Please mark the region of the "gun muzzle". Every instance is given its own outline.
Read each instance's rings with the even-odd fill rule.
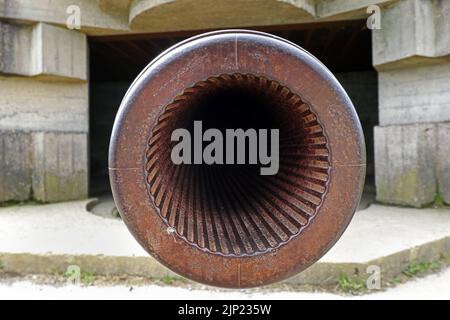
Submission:
[[[313,56],[298,46],[278,37],[259,32],[240,30],[227,30],[200,35],[181,42],[161,54],[146,67],[130,87],[123,100],[115,121],[110,148],[109,170],[114,199],[122,218],[136,239],[148,253],[176,273],[199,282],[225,287],[243,288],[273,283],[302,271],[323,256],[341,236],[355,212],[363,189],[366,165],[364,140],[359,119],[346,92],[326,67]],[[249,132],[263,133],[278,130],[277,150],[265,150],[278,165],[271,174],[262,174],[262,168],[268,168],[267,161],[225,163],[231,149],[216,148],[212,155],[217,162],[208,162],[201,157],[209,143],[205,131],[213,128],[217,144],[228,145],[226,130],[243,130],[249,151],[242,159],[249,160],[251,152],[270,147],[273,137],[259,144]],[[172,133],[179,128],[191,134],[192,155],[182,154],[192,162],[174,163],[172,155],[175,144]],[[201,123],[203,131],[199,133],[194,122]],[[237,145],[230,160],[241,151]]]

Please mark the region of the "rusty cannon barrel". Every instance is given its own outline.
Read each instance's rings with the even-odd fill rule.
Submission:
[[[205,284],[234,288],[252,287],[276,282],[302,271],[322,257],[340,237],[352,218],[361,197],[365,174],[365,146],[360,123],[351,101],[342,87],[326,67],[313,56],[298,46],[281,38],[260,32],[240,30],[227,30],[200,35],[181,42],[161,54],[150,63],[135,80],[124,97],[115,121],[110,147],[109,170],[114,199],[123,220],[135,238],[146,251],[164,265],[178,274]],[[235,146],[221,149],[221,145],[230,146],[228,132],[234,133]],[[238,144],[237,133],[244,133],[244,150]],[[180,148],[181,142],[186,133],[191,135]],[[248,151],[244,156],[238,155],[241,150]],[[274,162],[269,165],[266,161],[268,157]]]

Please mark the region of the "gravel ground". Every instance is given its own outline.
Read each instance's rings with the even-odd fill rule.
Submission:
[[[359,296],[345,296],[332,293],[320,292],[270,291],[252,290],[231,290],[191,288],[187,286],[177,287],[152,284],[143,286],[118,285],[112,286],[84,286],[36,283],[31,280],[18,279],[14,280],[3,279],[0,283],[0,299],[120,299],[180,299],[184,300],[201,299],[222,299],[226,300],[235,299],[239,300],[252,299],[301,299],[305,300],[312,299],[437,299],[450,299],[450,267],[439,273],[416,279],[387,290]]]

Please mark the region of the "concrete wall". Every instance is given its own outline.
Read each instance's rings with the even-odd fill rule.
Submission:
[[[76,80],[87,81],[87,47],[86,36],[81,33],[42,23],[38,23],[33,25],[24,25],[13,23],[7,23],[0,21],[0,43],[1,47],[0,54],[0,73],[26,76],[59,81],[64,79],[70,81]]]
[[[83,133],[55,132],[9,130],[5,131],[0,130],[0,183],[0,202],[33,200],[41,202],[53,202],[83,198],[87,196],[87,135]]]
[[[380,99],[379,103],[380,113],[380,125],[407,124],[418,123],[441,122],[450,121],[450,61],[437,64],[410,66],[400,69],[379,71],[380,95]]]
[[[0,75],[0,104],[0,154],[0,202],[33,200],[45,202],[50,202],[77,199],[86,197],[88,188],[88,161],[87,157],[88,121],[87,47],[86,36],[81,33],[41,23],[30,25],[22,25],[0,22]]]
[[[420,207],[432,203],[441,197],[446,203],[450,203],[450,180],[447,172],[450,167],[449,146],[450,138],[449,130],[450,122],[450,31],[450,1],[402,0],[382,12],[382,29],[373,31],[373,63],[378,72],[379,94],[379,116],[380,126],[375,128],[375,162],[377,197],[379,201],[387,203]]]
[[[403,205],[410,205],[418,207],[432,203],[438,195],[447,203],[450,198],[450,163],[449,159],[450,151],[450,123],[428,123],[424,124],[414,124],[397,126],[375,127],[375,147],[377,158],[376,165],[377,179],[377,197],[385,202]]]
[[[162,32],[187,30],[231,28],[261,25],[276,25],[323,21],[355,19],[363,19],[367,17],[366,7],[372,4],[376,4],[382,7],[390,4],[396,0],[251,0],[153,0],[6,0],[0,0],[0,17],[17,21],[25,21],[29,23],[42,22],[61,26],[65,26],[69,15],[66,10],[72,5],[78,6],[82,15],[81,22],[81,31],[88,34],[113,34],[133,32]]]
[[[34,78],[6,77],[0,76],[0,128],[4,130],[47,131],[57,131],[88,132],[88,84],[85,82],[78,82],[72,83],[68,82],[42,81]]]

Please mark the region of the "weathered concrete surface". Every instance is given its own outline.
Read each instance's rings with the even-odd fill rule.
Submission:
[[[139,30],[172,31],[180,30],[211,29],[264,25],[291,24],[335,20],[364,19],[368,17],[366,10],[368,6],[375,4],[382,7],[394,1],[392,0],[293,0],[267,0],[251,1],[243,0],[233,1],[221,0],[215,1],[212,7],[209,0],[136,0],[129,3],[129,24],[132,29]],[[101,0],[99,4],[117,2],[116,8],[124,5],[121,0]]]
[[[0,22],[0,73],[30,76],[54,80],[62,80],[66,79],[83,81],[87,80],[87,44],[86,35],[79,32],[57,27],[43,23],[39,23],[35,25],[19,25]]]
[[[133,0],[97,0],[98,5],[100,9],[109,14],[118,14],[128,12],[128,9],[132,1]]]
[[[367,18],[366,7],[372,4],[383,6],[395,0],[365,0],[361,1],[347,0],[268,0],[234,1],[222,0],[214,2],[214,6],[207,0],[134,0],[75,0],[17,0],[13,1],[5,0],[0,0],[0,17],[7,19],[34,22],[43,22],[61,25],[65,25],[70,14],[65,10],[71,5],[78,5],[82,16],[81,23],[81,31],[93,35],[127,33],[131,29],[138,32],[161,32],[187,30],[206,28],[216,29],[260,25],[274,25],[335,20],[362,19]]]
[[[317,17],[321,17],[338,16],[343,18],[341,19],[364,19],[364,17],[367,17],[367,8],[371,5],[377,5],[384,10],[384,6],[385,7],[390,4],[395,2],[397,0],[357,0],[359,1],[351,0],[316,0],[316,13]]]
[[[271,24],[272,21],[282,21],[282,23],[294,23],[300,21],[311,20],[315,15],[315,10],[314,1],[308,0],[299,0],[295,1],[283,0],[275,1],[271,0],[253,1],[240,0],[234,1],[219,0],[215,1],[213,6],[209,0],[180,0],[176,1],[168,0],[137,0],[131,2],[129,13],[129,23],[132,29],[160,29],[175,30],[225,28],[231,25],[241,26],[264,25]]]
[[[39,206],[27,206],[0,208],[0,257],[4,270],[23,274],[64,272],[69,265],[78,264],[83,270],[101,275],[112,275],[127,274],[150,277],[159,277],[173,274],[146,254],[129,233],[122,221],[93,215],[86,211],[87,200],[74,202]],[[344,235],[332,249],[317,263],[303,273],[286,281],[290,283],[307,284],[333,284],[342,272],[366,276],[367,266],[375,264],[381,268],[382,276],[390,278],[401,273],[412,261],[428,261],[439,259],[442,254],[450,254],[450,209],[415,209],[387,207],[378,205],[373,205],[367,209],[358,212]]]
[[[63,131],[88,132],[88,83],[55,82],[39,81],[33,78],[11,77],[4,77],[0,76],[0,130],[48,131]]]
[[[42,74],[43,76],[54,77],[52,76],[66,77],[72,79],[87,80],[87,68],[88,62],[87,42],[86,35],[82,33],[64,28],[57,27],[43,23],[36,24],[35,31],[33,50],[35,50],[36,58],[37,62],[35,67],[34,74]]]
[[[437,139],[439,143],[437,147],[437,158],[436,163],[437,167],[438,187],[441,196],[444,202],[450,204],[450,123],[444,125],[439,125],[437,131]]]
[[[8,0],[0,0],[0,17],[13,20],[36,22],[45,22],[65,26],[70,15],[67,11],[70,5],[75,5],[80,8],[81,16],[82,30],[89,33],[98,33],[111,32],[115,33],[128,30],[128,15],[124,14],[120,16],[107,14],[99,8],[98,1],[88,0],[16,0],[12,1]]]
[[[401,125],[382,127],[375,127],[375,164],[377,200],[384,203],[420,207],[434,202],[437,196],[442,196],[445,203],[450,203],[449,190],[450,181],[448,171],[450,161],[448,150],[450,134],[450,123],[438,123],[436,124],[423,124]]]
[[[5,23],[0,21],[0,73],[19,74],[26,74],[30,72],[33,67],[33,62],[31,59],[31,53],[33,34],[33,26],[23,26]]]
[[[378,76],[379,94],[379,117],[380,125],[423,123],[450,121],[450,58],[448,62],[434,65],[418,66],[379,72]]]
[[[375,127],[375,168],[376,178],[377,200],[381,202],[386,203],[419,207],[433,202],[437,192],[436,185],[435,166],[434,166],[436,142],[435,131],[433,125],[409,125],[401,126]]]
[[[33,195],[34,199],[44,202],[52,202],[82,199],[87,197],[88,193],[88,175],[87,134],[83,133],[49,132],[38,132],[33,134],[33,170],[32,177]]]
[[[378,201],[387,203],[420,207],[428,204],[441,196],[448,204],[449,198],[449,176],[447,172],[450,165],[447,146],[448,142],[447,124],[450,120],[450,32],[450,1],[401,0],[381,10],[381,29],[372,31],[373,65],[378,71],[379,101],[379,127],[375,127],[375,169]]]
[[[14,131],[0,131],[0,202],[35,200],[43,202],[53,202],[86,198],[88,190],[87,153],[87,133]]]
[[[26,77],[0,77],[0,128],[2,145],[0,146],[2,157],[0,157],[0,202],[12,200],[21,201],[25,200],[54,201],[59,201],[86,198],[87,194],[88,167],[87,160],[88,104],[88,84],[83,82],[65,82],[44,81]]]
[[[450,14],[450,1],[411,0],[402,0],[381,11],[381,29],[377,30],[373,30],[372,36],[373,52],[373,64],[379,70],[395,68],[401,66],[436,63],[430,58],[448,56],[450,53],[450,35],[448,31],[450,28],[450,21],[448,18]]]
[[[147,255],[128,231],[124,223],[119,219],[105,219],[87,212],[86,207],[92,200],[82,200],[63,203],[39,205],[29,205],[0,208],[0,252],[40,254],[48,253],[65,255],[78,255],[131,256],[139,256],[146,257]]]
[[[0,176],[4,177],[0,183],[0,202],[11,200],[21,201],[30,199],[42,201],[58,201],[85,198],[87,194],[87,146],[88,116],[87,49],[86,35],[78,32],[42,23],[31,25],[19,25],[0,22],[0,73],[16,76],[0,76],[0,129],[2,133],[3,164],[0,168]],[[0,10],[11,9],[11,2],[6,6],[0,6]]]
[[[28,133],[9,131],[4,131],[0,130],[0,202],[4,202],[13,200],[17,200],[21,201],[29,199],[31,194],[31,176],[32,168],[31,164],[32,160],[31,155],[29,151],[31,147],[31,137]]]

